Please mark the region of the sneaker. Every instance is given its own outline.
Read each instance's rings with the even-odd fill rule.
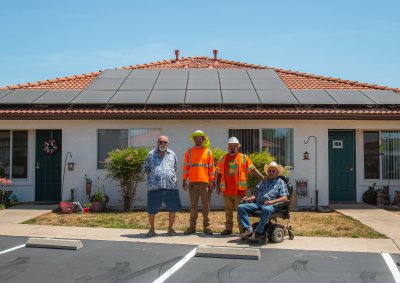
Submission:
[[[176,230],[175,232],[173,229],[169,229],[171,230],[168,230],[167,234],[171,236],[177,236]]]
[[[150,230],[146,235],[146,237],[153,237],[157,235],[155,231]]]
[[[205,228],[203,232],[207,235],[213,235],[213,231],[211,229],[207,228],[206,229]]]
[[[232,230],[229,230],[225,229],[222,233],[221,231],[221,235],[224,236],[231,235],[232,234]]]
[[[194,228],[189,227],[189,228],[184,231],[184,234],[191,234],[196,233],[196,229]]]
[[[252,236],[253,232],[247,231],[249,230],[243,230],[245,231],[241,234],[239,236],[243,238],[247,238]]]

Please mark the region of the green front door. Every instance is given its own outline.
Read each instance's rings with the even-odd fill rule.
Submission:
[[[355,152],[354,131],[329,131],[329,201],[356,201],[355,190]]]
[[[61,152],[62,134],[61,130],[36,130],[36,149],[35,172],[35,202],[59,202],[61,199],[61,179],[62,157]]]

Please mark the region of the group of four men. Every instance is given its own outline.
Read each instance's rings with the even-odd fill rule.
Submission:
[[[284,168],[274,162],[265,165],[264,170],[268,177],[260,173],[245,154],[239,152],[240,143],[237,138],[231,137],[227,142],[228,153],[220,158],[215,169],[213,154],[209,148],[210,140],[202,131],[198,130],[189,137],[194,145],[185,152],[182,176],[183,181],[182,186],[185,191],[189,191],[190,203],[190,219],[188,228],[183,234],[191,234],[196,232],[196,224],[198,216],[198,202],[201,197],[203,221],[203,232],[208,235],[213,235],[210,225],[209,213],[210,209],[211,192],[215,189],[218,195],[223,194],[226,221],[224,230],[220,235],[231,235],[233,228],[233,211],[237,209],[239,228],[242,237],[251,237],[255,231],[255,238],[261,234],[270,216],[275,210],[274,203],[288,200],[288,193],[285,183],[278,176],[282,174]],[[169,213],[169,221],[168,234],[172,236],[177,235],[173,228],[176,212],[182,208],[178,190],[176,174],[177,168],[177,158],[174,152],[168,148],[169,140],[167,136],[163,135],[158,138],[156,148],[150,151],[144,163],[144,169],[148,176],[147,184],[148,188],[147,209],[150,227],[147,237],[156,236],[154,221],[163,201]],[[247,176],[251,173],[260,178],[261,182],[257,186],[252,196],[246,197],[247,183]],[[248,214],[259,209],[263,210],[258,227],[253,231],[250,223]]]

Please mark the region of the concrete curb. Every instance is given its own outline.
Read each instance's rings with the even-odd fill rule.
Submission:
[[[82,242],[79,240],[73,240],[45,238],[29,238],[26,244],[26,247],[41,248],[65,249],[70,250],[77,250],[82,248],[83,246]]]
[[[243,259],[258,260],[261,258],[260,249],[252,248],[239,248],[231,247],[211,246],[200,246],[196,248],[196,252],[195,256],[198,257],[224,258],[237,259]]]

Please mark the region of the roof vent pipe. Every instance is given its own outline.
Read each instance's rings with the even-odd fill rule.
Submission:
[[[179,59],[179,55],[180,51],[179,50],[175,50],[175,54],[176,58],[175,60],[178,61]]]
[[[218,60],[217,57],[218,53],[218,50],[213,50],[214,58],[215,61]]]

